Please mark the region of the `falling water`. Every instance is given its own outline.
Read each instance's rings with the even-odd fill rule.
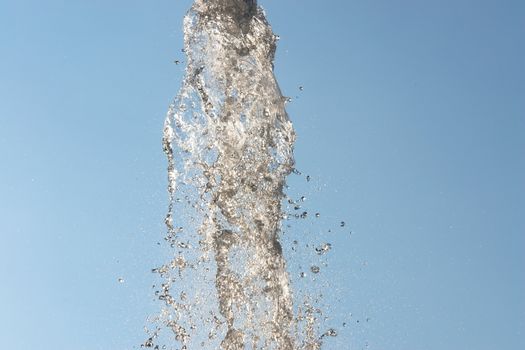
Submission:
[[[282,95],[273,73],[273,64],[277,39],[256,0],[196,0],[184,19],[185,52],[187,57],[185,78],[179,95],[170,107],[165,123],[163,143],[168,162],[170,206],[165,220],[168,228],[166,240],[172,248],[173,258],[166,264],[153,270],[161,275],[156,294],[166,304],[156,319],[157,326],[143,346],[161,349],[163,328],[169,329],[180,349],[319,349],[321,342],[316,334],[314,307],[294,308],[289,278],[281,244],[282,220],[285,216],[282,206],[286,178],[294,169],[293,149],[295,137],[294,130],[285,110],[286,99]],[[319,255],[329,250],[330,245],[319,247]],[[319,267],[314,266],[311,273],[319,273]],[[168,336],[164,337],[163,344],[169,344]]]

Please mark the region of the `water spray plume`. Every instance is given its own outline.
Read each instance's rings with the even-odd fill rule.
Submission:
[[[285,181],[294,168],[293,150],[295,134],[285,109],[286,100],[282,95],[273,73],[273,64],[277,38],[273,33],[264,13],[255,0],[230,0],[214,1],[196,0],[184,19],[185,50],[187,61],[184,82],[175,102],[171,105],[165,122],[163,144],[168,160],[168,172],[170,204],[165,221],[168,229],[166,240],[174,251],[173,260],[155,270],[164,279],[156,295],[166,304],[157,321],[170,329],[183,349],[273,349],[286,350],[319,348],[319,343],[313,334],[313,326],[306,327],[308,335],[297,337],[297,318],[294,314],[290,284],[280,239]],[[159,326],[146,345],[152,347],[160,332]]]

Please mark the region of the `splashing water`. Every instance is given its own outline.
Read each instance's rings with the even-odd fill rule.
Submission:
[[[293,149],[295,134],[285,110],[286,99],[282,95],[273,73],[273,62],[277,40],[256,0],[196,0],[184,19],[185,51],[187,58],[186,74],[180,93],[170,108],[165,122],[163,143],[168,162],[170,206],[165,221],[168,228],[166,240],[175,252],[170,262],[154,270],[161,278],[156,294],[166,305],[155,321],[159,324],[143,346],[159,349],[162,328],[169,328],[182,349],[283,349],[320,349],[320,337],[315,335],[315,308],[310,306],[294,311],[290,282],[280,241],[281,223],[284,213],[281,205],[286,178],[294,169]],[[317,247],[319,256],[330,250],[330,244]],[[314,266],[311,272],[319,274],[319,267]]]

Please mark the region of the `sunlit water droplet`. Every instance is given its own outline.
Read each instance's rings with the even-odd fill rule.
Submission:
[[[316,248],[315,249],[318,255],[322,255],[326,253],[331,250],[331,246],[332,247],[330,243],[326,243]]]

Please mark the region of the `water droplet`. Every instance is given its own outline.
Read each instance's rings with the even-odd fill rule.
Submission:
[[[153,347],[153,340],[154,339],[150,338],[143,344],[146,347]]]
[[[332,247],[330,243],[325,243],[320,246],[315,248],[316,251],[318,255],[322,255],[326,253],[331,250],[331,246]]]
[[[189,245],[186,243],[182,242],[178,242],[177,245],[180,248],[185,249],[189,248]]]
[[[337,331],[334,329],[329,329],[326,333],[326,335],[333,337],[336,337],[337,335]]]

